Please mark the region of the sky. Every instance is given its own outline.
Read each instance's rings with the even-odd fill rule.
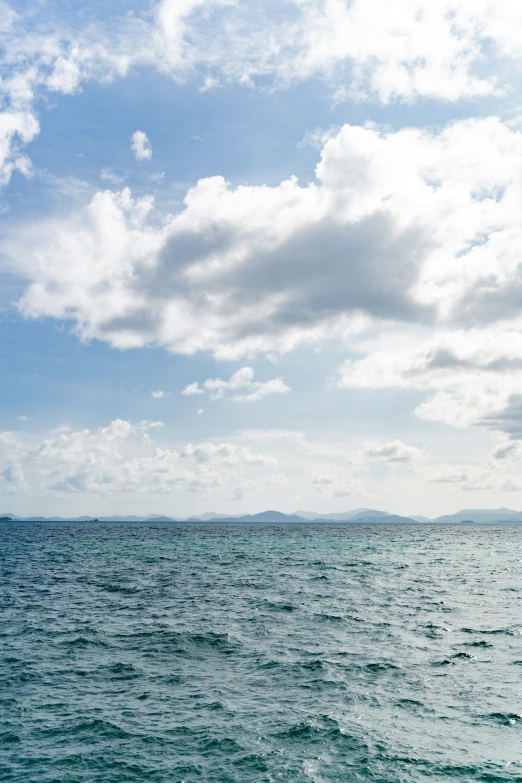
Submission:
[[[147,0],[112,1],[0,0],[0,514],[51,515],[250,513],[271,508],[329,513],[364,507],[432,517],[467,507],[522,507],[522,8],[509,0]]]

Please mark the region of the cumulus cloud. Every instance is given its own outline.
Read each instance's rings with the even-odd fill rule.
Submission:
[[[332,475],[320,475],[312,479],[311,484],[314,485],[331,485],[336,483],[336,477]]]
[[[204,389],[200,388],[198,382],[194,382],[187,385],[180,393],[184,396],[192,396],[204,394]]]
[[[502,491],[507,492],[518,492],[522,491],[522,483],[518,480],[511,478],[507,478],[502,487]]]
[[[182,390],[181,394],[186,396],[203,394],[210,391],[210,401],[228,398],[236,402],[249,402],[258,401],[269,395],[289,392],[290,388],[283,382],[282,377],[263,382],[253,380],[255,371],[250,367],[244,367],[234,373],[227,382],[218,378],[205,380],[200,388],[198,381],[188,385]]]
[[[151,391],[151,396],[155,399],[160,399],[164,397],[165,396],[165,392],[162,390],[154,390],[156,391]]]
[[[468,483],[470,480],[471,470],[469,466],[449,465],[451,466],[441,466],[435,471],[431,475],[429,479],[431,482],[442,483]]]
[[[407,445],[398,439],[394,441],[382,444],[377,443],[369,444],[365,447],[364,454],[365,459],[372,462],[385,462],[410,463],[420,460],[424,455],[423,450],[417,447]]]
[[[106,427],[76,431],[67,430],[51,434],[35,445],[15,437],[0,439],[2,447],[0,470],[0,485],[3,479],[5,489],[23,491],[28,485],[35,491],[45,492],[114,494],[119,493],[133,493],[142,494],[201,491],[215,487],[234,487],[246,480],[242,470],[272,468],[278,461],[269,455],[252,452],[248,447],[241,447],[228,443],[213,443],[189,444],[178,450],[157,447],[151,435],[161,427],[161,423],[144,421],[134,424],[119,418]]]
[[[156,30],[150,56],[162,69],[172,72],[189,63],[195,68],[204,66],[203,89],[232,80],[254,87],[261,80],[279,88],[313,77],[323,78],[336,92],[338,100],[350,97],[373,99],[386,103],[396,100],[410,101],[423,97],[452,101],[499,92],[505,85],[500,81],[499,61],[518,61],[520,57],[519,41],[522,33],[522,16],[514,3],[462,0],[399,0],[392,5],[382,0],[281,0],[275,16],[268,0],[253,4],[217,2],[162,0],[156,7]]]
[[[136,130],[131,137],[131,148],[137,160],[149,160],[152,156],[152,147],[146,133],[140,130]]]
[[[405,339],[403,348],[397,347],[370,353],[362,359],[346,361],[340,369],[339,384],[343,388],[405,389],[432,392],[425,401],[418,405],[415,412],[418,417],[458,427],[476,426],[504,432],[514,439],[522,438],[522,397],[520,391],[522,380],[522,334],[514,329],[489,328],[438,332],[427,342],[416,342],[411,336]]]
[[[392,5],[384,0],[282,0],[277,9],[267,0],[252,4],[217,0],[160,0],[151,7],[123,17],[106,15],[82,26],[81,19],[64,11],[55,17],[51,8],[33,5],[24,16],[2,1],[0,8],[0,77],[0,95],[5,111],[0,128],[0,181],[5,183],[16,169],[27,172],[30,164],[18,148],[30,142],[39,131],[34,101],[40,92],[72,94],[88,81],[104,82],[125,76],[132,68],[152,67],[180,81],[195,73],[204,90],[228,82],[281,89],[309,78],[322,78],[338,101],[355,97],[387,103],[395,100],[410,101],[426,97],[449,101],[495,94],[510,88],[505,76],[521,58],[522,17],[516,3],[466,0],[399,0]]]
[[[229,443],[218,444],[208,443],[202,443],[197,445],[189,444],[181,451],[181,457],[185,458],[189,457],[197,462],[202,463],[217,461],[234,465],[241,464],[276,465],[277,461],[274,457],[258,454],[254,454],[247,448],[241,448]]]
[[[220,358],[234,358],[262,351],[287,351],[302,343],[355,333],[374,319],[430,324],[436,322],[467,325],[517,318],[519,310],[518,251],[522,237],[517,205],[522,197],[522,182],[516,174],[522,162],[522,134],[497,119],[454,122],[440,132],[412,129],[389,132],[373,127],[346,126],[325,143],[317,169],[317,181],[302,186],[293,178],[275,186],[240,186],[234,189],[219,176],[200,180],[186,195],[184,209],[178,214],[148,220],[154,206],[152,197],[133,199],[130,190],[98,192],[83,213],[16,233],[2,248],[12,267],[31,281],[19,307],[25,315],[72,319],[82,339],[100,338],[115,347],[125,348],[156,344],[184,354],[207,349]]]

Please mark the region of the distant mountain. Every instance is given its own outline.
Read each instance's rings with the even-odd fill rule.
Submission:
[[[226,522],[230,521],[241,522],[263,522],[267,523],[288,522],[304,522],[311,521],[295,514],[286,514],[273,510],[268,510],[257,514],[219,518],[214,518],[208,521],[217,522]]]
[[[474,522],[483,522],[481,523],[511,521],[522,522],[522,512],[515,511],[507,508],[502,508],[498,509],[465,509],[453,514],[440,516],[433,520],[433,522],[440,523],[459,523],[465,520],[470,520]]]
[[[373,516],[377,517],[383,515],[388,515],[388,512],[377,511],[367,508],[357,508],[350,511],[321,514],[316,512],[303,511],[299,510],[294,513],[306,520],[329,520],[346,521],[355,519],[358,515]]]
[[[350,520],[351,522],[364,523],[369,523],[373,524],[378,523],[386,524],[409,523],[416,524],[416,520],[410,517],[401,516],[399,515],[384,514],[380,516],[361,516],[357,515],[357,518]]]
[[[349,518],[351,522],[352,521],[371,518],[374,519],[393,516],[386,512],[375,510],[369,509],[365,509],[356,513]]]
[[[229,515],[210,512],[187,518],[178,518],[160,514],[144,516],[132,515],[97,516],[96,521],[103,522],[188,522],[219,522],[269,523],[344,522],[353,524],[360,523],[383,523],[387,524],[402,523],[458,523],[469,521],[481,523],[512,522],[522,523],[522,512],[507,508],[493,509],[464,509],[453,514],[440,516],[432,520],[422,515],[402,516],[379,510],[358,508],[350,511],[330,513],[321,515],[315,512],[301,511],[291,514],[282,513],[276,510],[269,510],[254,514]],[[81,516],[73,518],[33,516],[21,518],[9,512],[0,513],[0,519],[4,521],[15,520],[34,522],[86,522],[96,519],[92,516]]]

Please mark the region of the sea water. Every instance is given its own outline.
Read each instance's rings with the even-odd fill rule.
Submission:
[[[33,523],[12,523],[0,527],[0,779],[25,783],[88,783],[306,782],[522,781],[522,526],[320,525]]]

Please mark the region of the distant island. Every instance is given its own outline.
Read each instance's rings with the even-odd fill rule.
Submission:
[[[289,514],[274,510],[269,510],[253,514],[230,515],[208,512],[199,516],[185,517],[178,517],[163,515],[150,515],[146,516],[126,515],[64,517],[46,517],[42,516],[22,517],[6,512],[0,513],[0,522],[7,523],[16,521],[31,522],[79,522],[94,523],[117,522],[156,523],[175,522],[217,524],[221,523],[292,524],[326,523],[375,524],[450,524],[454,523],[469,524],[522,523],[522,512],[506,508],[494,509],[465,509],[450,515],[445,515],[433,518],[420,515],[403,516],[380,510],[367,508],[357,508],[350,511],[321,514],[316,512],[300,511]]]

